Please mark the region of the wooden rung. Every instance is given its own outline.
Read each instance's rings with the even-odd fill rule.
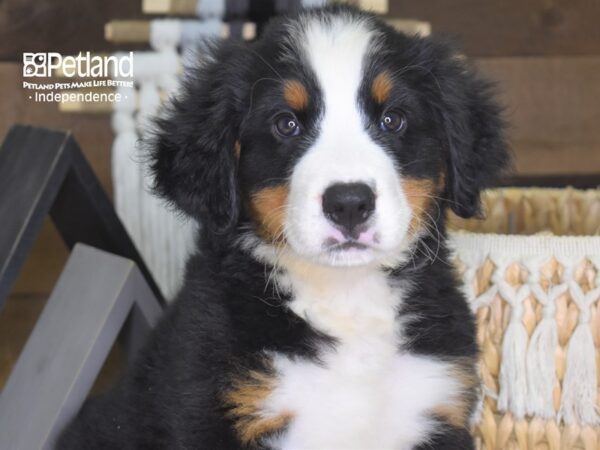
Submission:
[[[389,11],[389,4],[388,0],[347,0],[346,3],[352,4],[364,10],[373,12],[377,14],[387,14]]]
[[[418,35],[424,37],[431,35],[431,24],[428,22],[416,20],[407,19],[403,19],[385,18],[386,23],[392,26],[399,31],[403,33],[408,34]]]
[[[110,42],[119,44],[124,43],[135,43],[137,44],[148,43],[150,39],[151,22],[142,20],[114,20],[105,24],[105,39]],[[243,39],[248,40],[254,39],[256,35],[256,25],[250,21],[243,24],[242,35]],[[231,29],[229,24],[223,23],[220,35],[223,38],[229,38]]]
[[[115,43],[146,43],[149,41],[150,33],[150,22],[141,20],[114,20],[105,24],[104,35],[107,41]]]
[[[192,16],[196,16],[196,10],[197,0],[143,0],[142,9],[145,14],[169,15]],[[374,12],[378,14],[387,14],[389,10],[389,0],[346,0],[345,2],[359,7],[362,9]]]
[[[192,16],[196,15],[196,8],[197,0],[143,0],[142,5],[142,11],[146,14],[169,15]]]
[[[113,111],[111,103],[103,103],[99,102],[97,103],[75,102],[63,102],[65,103],[60,103],[58,108],[61,113],[93,114],[104,115],[109,114]]]
[[[107,41],[115,43],[148,43],[150,38],[150,22],[142,20],[114,20],[109,22],[105,26],[105,37]],[[409,34],[417,34],[425,37],[431,33],[431,23],[422,21],[405,19],[393,19],[385,18],[386,22],[400,31]],[[254,23],[246,22],[243,27],[242,35],[244,39],[249,40],[254,38],[256,34],[256,28]],[[221,32],[220,37],[225,38],[230,36],[230,25],[224,22]]]
[[[63,103],[59,103],[59,111],[62,113],[91,114],[104,115],[110,114],[113,110],[112,108],[112,104],[108,103],[96,103],[74,102],[65,102]]]

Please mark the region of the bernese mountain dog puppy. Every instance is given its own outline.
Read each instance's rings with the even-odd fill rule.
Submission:
[[[159,120],[149,150],[157,192],[202,224],[198,250],[187,265],[184,286],[131,369],[113,391],[87,403],[57,444],[60,449],[286,449],[402,449],[473,449],[469,426],[478,392],[475,322],[449,260],[444,219],[447,207],[463,218],[479,214],[479,194],[509,162],[500,109],[492,98],[490,88],[452,47],[433,39],[403,35],[370,14],[349,7],[333,6],[275,19],[255,43],[221,42],[213,45],[205,62],[186,78],[185,85]]]

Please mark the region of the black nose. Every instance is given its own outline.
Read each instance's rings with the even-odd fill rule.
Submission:
[[[353,237],[357,238],[359,232],[357,226],[364,223],[372,214],[375,208],[375,197],[374,193],[370,187],[363,183],[342,183],[332,185],[326,189],[323,195],[323,210],[328,219],[341,227],[345,231]]]

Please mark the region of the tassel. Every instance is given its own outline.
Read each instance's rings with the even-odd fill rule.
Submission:
[[[151,181],[142,163],[143,159],[139,158],[140,167],[144,175],[142,186],[137,194],[140,210],[143,237],[142,254],[165,296],[164,286],[166,281],[162,264],[168,264],[168,258],[161,246],[160,228],[163,228],[160,211],[162,207],[160,200],[151,194]],[[149,128],[151,119],[157,111],[160,105],[160,98],[157,85],[154,80],[154,69],[145,67],[140,64],[136,67],[139,75],[137,80],[139,84],[139,111],[137,115],[137,123],[142,138]],[[138,147],[139,157],[143,156],[142,149]]]
[[[113,127],[115,131],[112,166],[116,208],[127,229],[166,298],[171,299],[180,287],[183,277],[185,261],[194,249],[197,230],[197,223],[189,218],[183,219],[167,208],[163,201],[153,196],[149,190],[152,182],[144,164],[145,157],[138,141],[150,130],[153,118],[159,109],[160,101],[159,89],[172,95],[179,86],[178,69],[182,60],[177,53],[177,45],[188,43],[191,29],[195,35],[217,36],[223,27],[219,19],[202,22],[165,19],[151,22],[150,43],[155,52],[136,52],[134,56],[135,80],[139,90],[139,111],[134,121],[136,106],[135,88],[120,88],[124,101],[114,104]],[[224,4],[221,0],[212,2],[211,17]]]
[[[595,350],[592,336],[589,327],[589,323],[579,323],[570,340],[567,355],[567,367],[563,383],[563,391],[561,401],[560,417],[568,424],[582,423],[594,426],[600,424],[599,418],[596,409],[596,365],[594,355]]]
[[[555,351],[558,346],[558,330],[556,320],[556,300],[567,291],[567,285],[563,284],[549,288],[548,292],[544,291],[540,285],[539,274],[547,257],[539,258],[529,258],[523,261],[529,272],[529,286],[538,301],[543,307],[543,317],[532,334],[527,351],[527,377],[528,383],[527,410],[528,414],[540,416],[548,419],[556,417],[553,401],[553,391],[556,379]]]
[[[558,329],[556,319],[556,300],[565,293],[568,287],[566,284],[550,287],[546,293],[540,285],[539,275],[546,258],[527,258],[524,263],[529,272],[529,286],[538,301],[543,307],[543,317],[532,334],[527,351],[527,379],[528,383],[527,410],[528,414],[550,419],[556,416],[553,400],[553,393],[556,377],[555,351],[558,346]]]
[[[153,49],[159,52],[166,51],[176,51],[176,47],[181,43],[182,23],[179,19],[174,19],[168,18],[166,19],[155,19],[150,22],[150,28],[149,43],[152,48]]]
[[[559,416],[567,424],[584,424],[595,426],[600,424],[600,417],[596,409],[597,387],[597,372],[594,343],[590,325],[592,304],[600,298],[600,288],[597,284],[595,289],[589,291],[585,295],[575,278],[575,272],[578,260],[563,258],[559,261],[564,265],[563,281],[568,284],[570,295],[579,308],[579,319],[578,324],[569,341],[567,352],[567,361],[566,370],[563,382],[563,386]]]
[[[465,266],[462,288],[463,292],[472,311],[475,315],[480,308],[488,306],[498,293],[498,288],[494,285],[479,295],[476,280],[478,268],[483,265],[487,258],[487,253],[482,251],[481,253],[469,252],[465,252],[458,257]],[[482,379],[480,381],[480,389],[478,394],[474,412],[471,418],[472,424],[479,423],[484,410],[484,402],[485,396],[495,398],[496,394],[488,389]],[[478,373],[481,373],[480,362],[478,365]]]
[[[475,313],[478,308],[476,304],[477,293],[476,278],[478,270],[485,260],[486,255],[473,252],[463,252],[457,256],[464,265],[463,282],[461,287],[463,292],[472,311]],[[459,249],[452,249],[458,254]]]
[[[567,285],[560,285],[551,288],[547,296],[543,312],[543,317],[531,337],[527,353],[528,401],[528,413],[548,419],[556,416],[553,400],[553,393],[556,377],[555,353],[558,346],[558,329],[555,317],[556,313],[555,300],[566,292]],[[543,292],[539,285],[532,289],[538,299],[543,298]]]
[[[523,311],[523,303],[531,293],[528,285],[523,285],[516,289],[505,281],[504,275],[508,265],[508,261],[495,261],[497,268],[492,278],[498,289],[500,294],[511,307],[511,318],[504,335],[502,346],[502,361],[499,380],[500,386],[498,401],[498,408],[502,411],[511,411],[518,420],[523,419],[526,413],[527,382],[526,371],[526,352],[528,337],[527,331],[522,321]]]
[[[176,212],[170,210],[164,202],[151,193],[152,180],[147,167],[140,163],[144,175],[142,184],[137,194],[141,219],[143,240],[141,251],[165,298],[170,299],[175,295],[181,284],[183,277],[183,266],[193,246],[187,244],[196,230],[186,223],[194,220],[188,219],[185,223],[180,220]],[[154,27],[153,46],[162,51],[152,54],[139,55],[135,62],[138,76],[137,81],[140,87],[139,94],[139,111],[137,117],[137,127],[143,137],[151,128],[152,124],[151,120],[158,112],[160,105],[159,88],[171,93],[177,88],[178,82],[176,75],[178,58],[173,47],[177,41],[177,34],[173,25],[166,22],[160,22],[167,27]],[[170,34],[163,36],[155,33],[163,28],[167,29]],[[180,245],[187,245],[184,249],[179,248]],[[145,160],[140,153],[140,161]],[[162,63],[156,64],[158,58]]]
[[[136,102],[135,89],[131,87],[118,87],[117,91],[121,96],[122,101],[113,105],[114,112],[112,118],[112,126],[115,133],[115,139],[113,143],[111,163],[112,167],[113,189],[114,202],[116,211],[138,249],[141,249],[142,239],[139,205],[135,199],[141,187],[142,180],[139,166],[136,161],[135,149],[138,138],[133,117]]]

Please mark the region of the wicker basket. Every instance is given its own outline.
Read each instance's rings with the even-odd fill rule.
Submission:
[[[487,219],[483,221],[450,219],[451,229],[462,230],[451,234],[451,244],[455,249],[459,270],[465,282],[465,290],[478,320],[478,340],[481,347],[480,369],[482,382],[482,397],[474,428],[478,449],[505,449],[600,450],[600,190],[589,191],[532,189],[502,189],[486,192],[484,198]]]

